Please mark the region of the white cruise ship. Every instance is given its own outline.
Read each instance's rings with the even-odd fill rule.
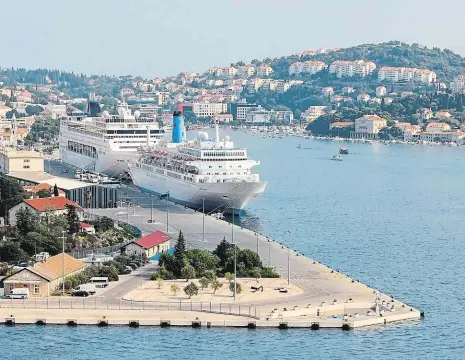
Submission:
[[[117,115],[110,115],[107,110],[97,116],[72,116],[61,119],[60,124],[59,147],[61,160],[66,163],[82,169],[106,174],[112,176],[117,176],[128,170],[128,164],[139,148],[143,145],[153,146],[163,138],[163,129],[160,129],[158,122],[153,118],[142,118],[137,110],[133,115],[128,105],[123,102],[117,107]],[[99,107],[94,102],[93,107]]]
[[[182,115],[176,111],[173,120],[173,142],[160,142],[158,146],[141,149],[141,154],[133,159],[129,166],[129,170],[134,184],[145,191],[166,196],[172,201],[199,210],[204,206],[208,212],[239,212],[258,196],[265,192],[266,182],[260,181],[258,174],[252,172],[252,167],[258,165],[259,161],[249,159],[245,148],[235,147],[233,143],[228,136],[220,140],[218,133],[218,124],[215,125],[216,136],[215,140],[209,140],[207,133],[201,132],[198,139],[191,141],[185,141],[184,128]]]

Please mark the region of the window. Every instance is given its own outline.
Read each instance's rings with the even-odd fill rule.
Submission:
[[[34,294],[38,295],[40,293],[40,289],[39,285],[34,285]]]
[[[28,165],[24,165],[23,168],[28,169],[31,167]]]
[[[30,161],[30,159],[24,159],[24,163],[29,163]]]

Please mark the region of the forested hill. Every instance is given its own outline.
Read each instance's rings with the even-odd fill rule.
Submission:
[[[392,41],[387,43],[373,44],[366,44],[342,49],[312,56],[306,56],[299,59],[297,56],[291,56],[272,59],[265,59],[264,62],[270,63],[275,71],[275,77],[280,78],[287,77],[290,64],[296,61],[319,60],[329,64],[337,60],[356,60],[360,59],[367,60],[374,62],[378,68],[382,66],[399,66],[423,68],[436,71],[438,80],[448,83],[456,76],[465,73],[465,58],[447,49],[442,50],[438,48],[427,48],[417,44],[410,45],[396,41]]]

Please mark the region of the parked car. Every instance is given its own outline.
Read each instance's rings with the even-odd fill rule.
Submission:
[[[13,288],[7,296],[8,298],[13,299],[27,299],[29,296],[29,289],[25,288]]]
[[[132,272],[133,268],[130,266],[125,266],[125,270],[123,274],[130,274]]]
[[[96,286],[93,284],[81,284],[74,290],[79,290],[88,292],[90,296],[96,293]]]
[[[96,287],[103,288],[107,287],[109,284],[109,278],[107,277],[93,277],[90,279],[90,283]]]
[[[90,294],[86,291],[82,290],[73,290],[71,294],[71,296],[88,297],[89,295]]]
[[[134,270],[138,268],[138,265],[135,263],[133,262],[128,265]]]

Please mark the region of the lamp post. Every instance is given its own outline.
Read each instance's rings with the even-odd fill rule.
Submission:
[[[286,231],[288,232],[288,285],[290,285],[290,230]]]
[[[232,243],[234,246],[234,291],[233,293],[234,297],[234,301],[236,301],[236,294],[237,286],[236,288],[237,266],[237,257],[236,246],[234,240],[234,208],[233,206],[232,219]]]
[[[256,239],[257,253],[259,256],[259,240],[258,231],[256,234]]]
[[[203,219],[203,226],[202,241],[205,242],[205,198],[202,198],[202,211],[203,215],[202,213]]]
[[[268,267],[271,267],[271,242],[268,238],[269,249],[268,250]]]
[[[62,231],[62,294],[65,295],[65,267],[64,263],[65,259],[65,235],[66,231]]]
[[[153,223],[153,194],[151,191],[151,218],[150,223]]]
[[[166,230],[168,234],[169,232],[169,210],[168,206],[169,196],[169,191],[167,192],[166,203],[166,217],[167,215],[166,220],[167,226]]]

